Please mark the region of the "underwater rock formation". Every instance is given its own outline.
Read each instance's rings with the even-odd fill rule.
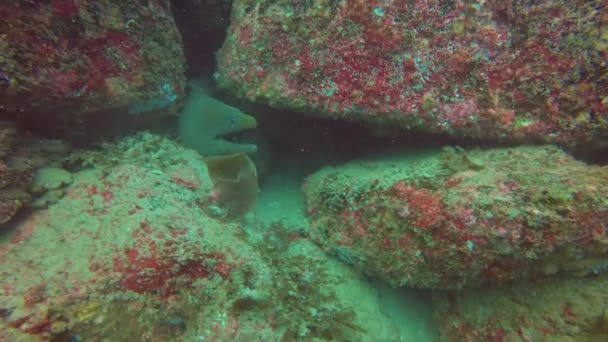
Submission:
[[[9,341],[83,341],[103,339],[114,341],[271,341],[304,339],[349,340],[379,336],[386,341],[393,340],[388,320],[380,310],[371,289],[349,268],[329,258],[314,244],[300,236],[288,235],[282,226],[257,229],[257,233],[266,232],[256,244],[245,239],[246,234],[239,225],[220,222],[206,215],[203,208],[206,197],[212,194],[213,186],[202,157],[170,140],[149,134],[140,134],[111,144],[105,143],[99,151],[80,151],[69,159],[72,166],[79,161],[91,168],[74,169],[72,182],[63,197],[46,209],[33,212],[0,238],[0,313],[0,338]],[[364,320],[368,313],[379,320]]]
[[[267,102],[278,107],[287,107],[309,113],[316,112],[329,117],[363,122],[384,134],[413,129],[456,136],[508,140],[541,141],[572,145],[592,140],[595,135],[608,128],[608,101],[605,90],[608,85],[606,58],[608,47],[605,2],[600,0],[588,1],[545,0],[532,2],[494,0],[484,1],[434,1],[418,0],[362,1],[335,1],[235,0],[227,39],[218,54],[218,80],[220,85],[248,99]]]
[[[2,35],[2,47],[0,51],[0,97],[2,104],[0,111],[12,116],[28,114],[39,120],[47,120],[51,117],[65,116],[67,120],[76,113],[87,113],[120,108],[124,109],[166,96],[167,89],[178,94],[185,84],[184,61],[180,35],[174,23],[168,0],[149,1],[145,6],[139,1],[64,1],[7,1],[0,3],[0,33],[11,33]]]
[[[32,136],[25,136],[19,133],[13,122],[5,120],[0,120],[0,229],[8,226],[20,209],[29,205],[36,191],[33,187],[33,177],[38,168],[54,164],[58,162],[68,154],[70,148],[61,141],[36,138]]]
[[[527,282],[496,288],[473,289],[464,291],[434,294],[433,305],[443,342],[476,341],[608,341],[608,295],[605,291],[608,287],[608,276],[605,274],[588,278],[574,279],[553,278],[538,282]]]
[[[563,272],[576,276],[596,273],[608,260],[608,168],[589,166],[575,160],[556,147],[525,147],[465,150],[447,148],[442,153],[431,151],[425,154],[379,157],[369,160],[353,161],[341,166],[323,168],[308,178],[304,186],[312,237],[327,250],[364,273],[378,276],[395,286],[410,286],[422,288],[451,289],[488,284],[500,284],[532,277],[543,277]]]

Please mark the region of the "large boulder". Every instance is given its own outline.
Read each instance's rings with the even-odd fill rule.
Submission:
[[[232,20],[225,43],[219,52],[218,79],[220,85],[250,99],[335,118],[360,121],[385,132],[412,128],[458,136],[511,140],[539,140],[570,144],[587,142],[607,128],[608,99],[605,89],[608,84],[606,58],[608,51],[608,33],[601,0],[583,1],[547,0],[528,2],[493,0],[480,2],[407,0],[371,1],[336,1],[236,0],[233,4]]]
[[[0,339],[14,341],[82,341],[97,340],[120,341],[199,341],[355,340],[357,336],[369,341],[377,336],[384,341],[396,339],[390,320],[381,312],[374,293],[352,270],[327,256],[313,243],[287,231],[279,223],[265,228],[254,226],[244,231],[242,224],[218,220],[207,214],[210,204],[209,197],[217,197],[205,163],[195,151],[185,150],[167,139],[145,134],[125,139],[117,144],[106,144],[97,152],[81,152],[70,157],[71,165],[78,160],[95,167],[74,172],[72,184],[65,189],[65,195],[47,208],[33,212],[0,237]]]
[[[558,273],[589,274],[603,268],[608,259],[608,168],[587,166],[554,147],[520,147],[500,149],[483,149],[467,151],[448,148],[442,152],[403,156],[395,155],[351,162],[341,166],[327,167],[310,176],[304,186],[309,215],[312,221],[311,234],[325,249],[364,273],[379,276],[395,286],[412,286],[422,288],[452,289],[489,284],[502,284],[512,280],[546,276]]]
[[[518,341],[608,341],[608,297],[606,291],[608,287],[608,275],[600,273],[587,278],[573,279],[552,278],[542,282],[526,282],[498,288],[472,289],[456,292],[438,292],[434,294],[433,303],[434,314],[440,329],[441,341],[448,342],[473,341],[503,342]]]
[[[150,1],[145,6],[139,1],[90,1],[59,0],[55,1],[13,1],[0,3],[0,96],[2,104],[0,111],[13,116],[31,114],[39,121],[45,121],[52,117],[63,116],[63,121],[67,121],[76,113],[88,113],[111,109],[121,109],[139,112],[144,108],[160,107],[172,103],[184,86],[184,59],[181,47],[181,38],[173,19],[168,0]]]

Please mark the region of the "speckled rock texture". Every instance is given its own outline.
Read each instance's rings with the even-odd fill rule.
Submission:
[[[0,112],[13,116],[28,114],[42,121],[57,116],[68,122],[75,114],[96,112],[111,109],[125,109],[125,114],[130,107],[161,98],[172,92],[179,93],[184,86],[184,59],[181,47],[181,37],[174,23],[168,0],[136,1],[94,1],[54,0],[50,1],[3,1],[0,8]]]
[[[380,335],[382,340],[393,340],[388,319],[381,313],[370,289],[347,267],[327,257],[316,245],[297,234],[290,234],[282,227],[253,227],[257,238],[251,239],[240,223],[217,220],[206,214],[210,199],[217,196],[203,160],[195,151],[184,149],[170,140],[146,134],[127,138],[115,144],[105,144],[99,151],[77,153],[70,158],[71,165],[77,161],[93,167],[74,171],[72,182],[58,201],[25,217],[0,237],[0,341],[85,341],[102,339],[112,341],[235,341],[354,340],[356,335],[367,340]],[[379,320],[365,319],[369,313]]]
[[[459,292],[435,293],[433,301],[434,315],[439,325],[441,341],[446,342],[475,341],[604,341],[608,341],[608,295],[606,291],[608,284],[608,277],[604,274],[578,279],[551,278],[546,281],[527,282],[498,288],[473,289]]]
[[[341,166],[327,167],[310,176],[304,185],[312,236],[326,250],[362,272],[380,277],[395,286],[408,286],[437,289],[452,289],[489,284],[495,285],[517,280],[563,273],[575,275],[595,274],[600,271],[608,258],[608,168],[588,166],[575,160],[556,147],[519,147],[499,149],[460,150],[448,147],[444,152],[421,153],[417,155],[378,157],[368,160],[354,161]]]
[[[531,2],[492,0],[485,1],[373,0],[333,1],[237,0],[233,3],[232,21],[228,37],[219,53],[218,84],[246,98],[329,117],[363,122],[385,134],[410,128],[462,137],[508,140],[543,141],[571,145],[588,142],[608,127],[608,107],[607,78],[608,32],[606,3],[600,0],[586,1],[546,0]]]

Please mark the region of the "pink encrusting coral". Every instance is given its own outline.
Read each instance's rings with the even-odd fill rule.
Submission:
[[[291,2],[282,0],[238,0],[233,3],[234,10],[228,37],[219,53],[218,78],[220,84],[249,99],[267,101],[274,105],[363,122],[374,126],[412,128],[467,137],[538,140],[572,144],[588,141],[607,126],[608,99],[605,90],[607,84],[605,59],[608,53],[605,4],[601,1],[583,1],[543,0],[531,4],[512,1],[410,1],[400,0]]]
[[[63,115],[68,117],[76,113],[89,113],[106,109],[127,108],[137,103],[162,96],[161,87],[166,84],[176,89],[184,88],[184,58],[181,46],[181,38],[173,20],[168,0],[151,0],[147,6],[143,6],[137,1],[108,2],[63,0],[48,1],[25,1],[3,2],[0,6],[0,32],[11,32],[2,36],[0,53],[2,101],[1,111],[13,115],[25,113],[32,115],[43,113],[47,116]]]
[[[518,147],[520,148],[459,151],[452,149],[416,158],[389,158],[385,160],[354,161],[342,166],[325,168],[309,177],[304,186],[309,215],[312,221],[311,236],[324,248],[364,273],[378,276],[396,286],[410,286],[422,288],[456,289],[487,284],[502,284],[512,281],[563,273],[583,275],[595,273],[606,260],[606,240],[608,236],[607,168],[586,166],[554,147]]]

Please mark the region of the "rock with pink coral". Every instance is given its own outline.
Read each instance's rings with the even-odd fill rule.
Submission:
[[[454,289],[491,284],[495,285],[533,277],[544,277],[558,273],[578,276],[594,274],[608,261],[608,207],[607,194],[608,168],[589,166],[575,160],[556,147],[520,147],[505,149],[484,149],[467,151],[450,148],[440,153],[434,152],[412,156],[394,156],[355,161],[341,166],[327,167],[310,176],[304,186],[313,237],[326,250],[362,272],[380,277],[395,286],[410,286],[422,288]]]
[[[59,0],[55,1],[13,1],[0,3],[0,37],[0,59],[2,66],[0,73],[0,92],[3,96],[0,111],[12,116],[26,117],[41,126],[54,122],[68,126],[65,130],[75,130],[84,117],[74,118],[77,114],[87,114],[111,110],[122,110],[124,115],[130,107],[138,108],[147,103],[168,96],[177,95],[185,84],[184,69],[185,62],[181,46],[181,38],[173,19],[169,2],[165,0],[147,1],[145,5],[138,1],[103,2],[83,0]]]
[[[583,1],[547,0],[528,2],[494,0],[484,1],[434,1],[420,0],[295,2],[282,0],[236,0],[233,4],[232,20],[228,37],[219,53],[218,78],[221,85],[249,99],[265,101],[279,107],[288,107],[310,113],[317,112],[329,117],[358,121],[384,132],[413,129],[456,136],[508,140],[542,141],[573,145],[589,142],[608,128],[608,99],[604,90],[607,86],[605,58],[608,52],[605,3],[599,0]]]

